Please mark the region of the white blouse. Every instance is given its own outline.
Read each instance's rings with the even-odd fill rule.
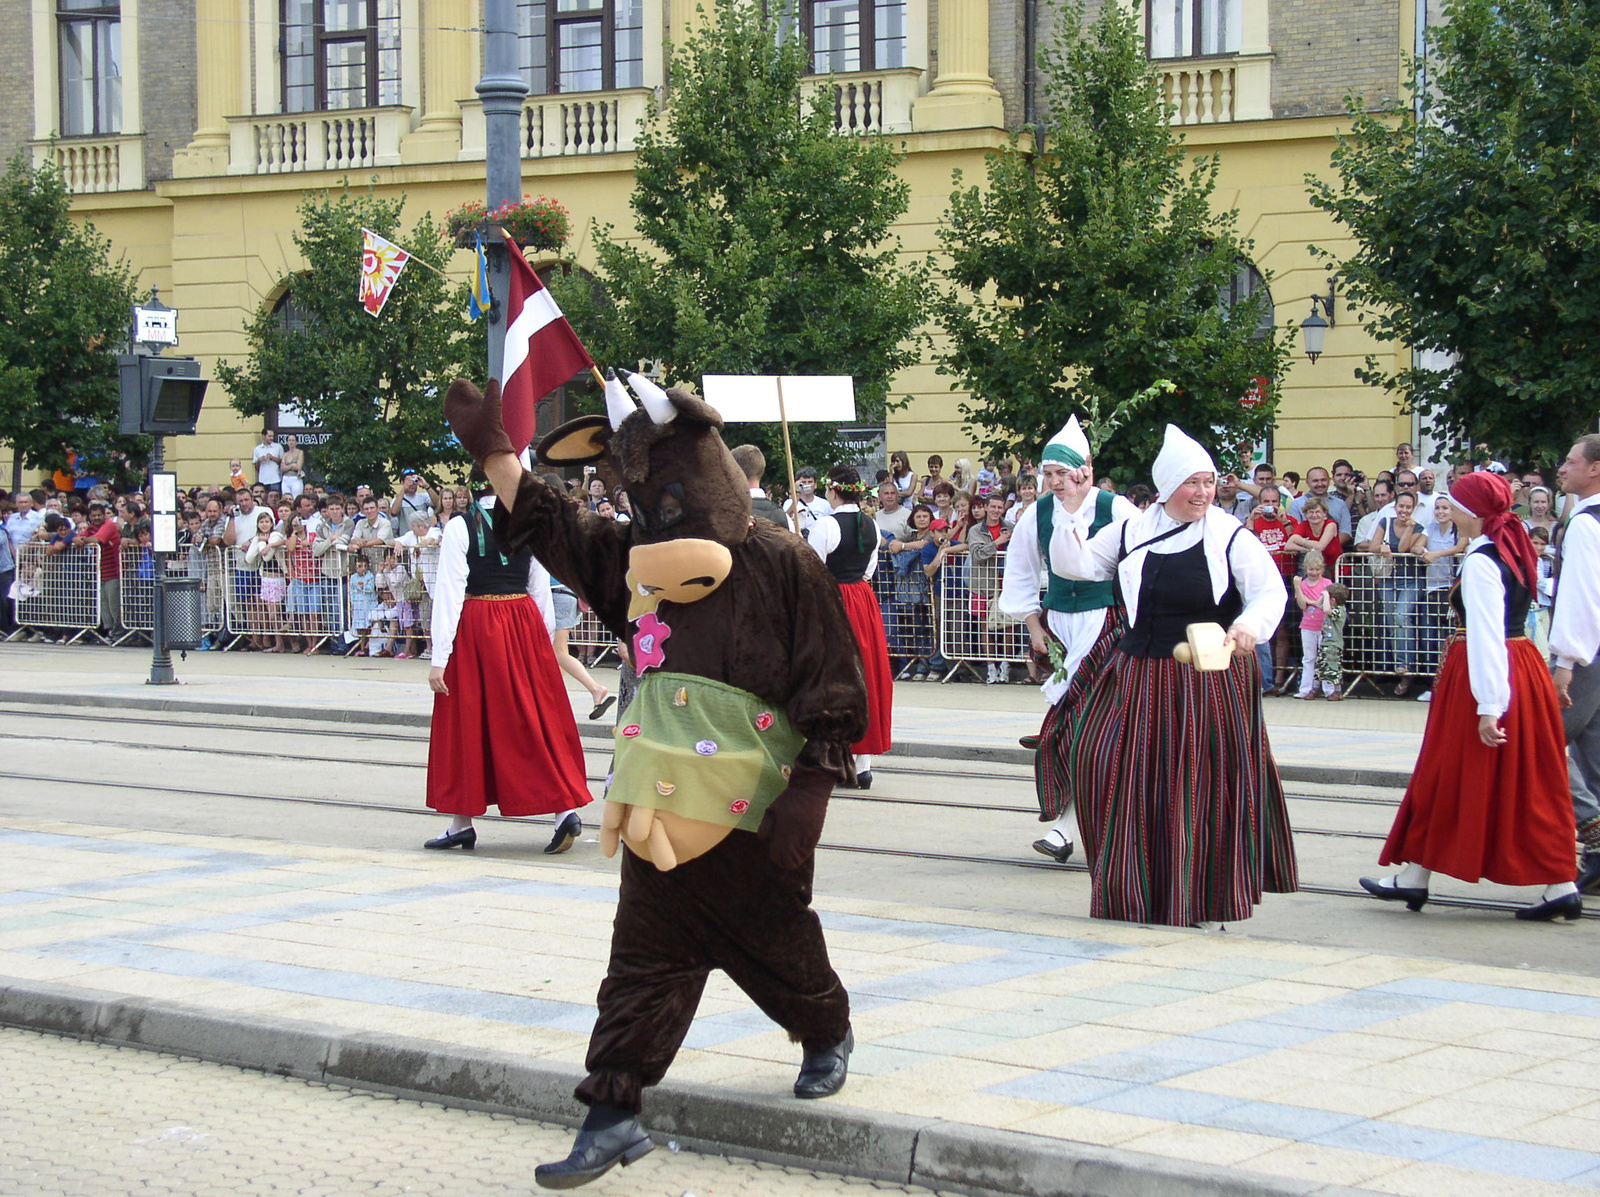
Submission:
[[[1557,667],[1570,669],[1576,665],[1590,666],[1600,654],[1600,521],[1591,515],[1579,516],[1580,511],[1600,505],[1600,494],[1578,502],[1566,529],[1561,548],[1561,576],[1555,592],[1555,604],[1549,636],[1550,647]]]
[[[1492,542],[1488,536],[1478,536],[1470,542],[1460,573],[1460,583],[1466,614],[1467,651],[1470,685],[1480,715],[1502,716],[1508,708],[1511,695],[1509,656],[1505,636],[1505,614],[1506,590],[1499,566],[1492,557],[1474,551]]]
[[[1269,551],[1232,516],[1218,507],[1210,507],[1203,518],[1183,526],[1156,504],[1135,517],[1112,523],[1091,539],[1085,537],[1087,524],[1078,519],[1055,522],[1049,551],[1051,568],[1059,576],[1100,582],[1119,576],[1129,624],[1135,624],[1146,554],[1168,555],[1190,549],[1203,541],[1215,602],[1221,602],[1230,580],[1237,585],[1245,605],[1234,624],[1252,633],[1258,641],[1269,641],[1286,611],[1283,579]],[[1156,543],[1149,542],[1179,526],[1184,529]],[[1127,532],[1128,555],[1121,557],[1123,529]]]
[[[448,663],[466,596],[468,533],[467,518],[450,518],[441,536],[437,575],[432,592],[433,604],[431,628],[432,652],[430,665],[441,669]],[[530,562],[527,591],[539,608],[547,630],[553,638],[554,620],[553,598],[549,574],[535,556]]]
[[[829,555],[841,544],[842,528],[834,515],[852,512],[859,513],[859,505],[846,503],[833,510],[828,517],[816,519],[807,533],[807,541],[825,563]],[[875,523],[868,521],[873,530],[873,543],[870,556],[864,570],[864,578],[869,580],[874,576],[878,561],[878,544],[880,540]]]

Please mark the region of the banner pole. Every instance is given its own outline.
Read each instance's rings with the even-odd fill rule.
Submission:
[[[799,507],[796,486],[789,426],[786,411],[783,376],[777,376],[777,390],[784,445],[789,490],[790,512],[794,532],[800,534]]]

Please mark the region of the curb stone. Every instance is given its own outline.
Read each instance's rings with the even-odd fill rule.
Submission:
[[[229,715],[253,718],[293,719],[340,723],[380,723],[386,727],[430,727],[430,716],[419,713],[399,713],[376,719],[365,711],[298,707],[289,705],[139,697],[136,708],[149,712]],[[1031,767],[1034,755],[1021,747],[974,746],[922,741],[898,741],[885,757],[907,759],[955,760]],[[1321,765],[1278,765],[1282,780],[1339,786],[1358,785],[1404,789],[1411,781],[1410,772]],[[0,690],[0,703],[76,707],[121,707],[127,700],[94,694]],[[580,739],[611,744],[613,737],[609,725],[577,721]]]
[[[656,1139],[669,1138],[692,1150],[984,1197],[1372,1197],[1357,1190],[945,1121],[766,1097],[698,1084],[667,1082],[650,1095],[647,1122]],[[146,999],[99,990],[0,977],[0,1024],[113,1045],[167,1052],[272,1073],[576,1127],[582,1110],[570,1093],[581,1075],[577,1069],[524,1056],[261,1015],[245,1017],[158,999]]]

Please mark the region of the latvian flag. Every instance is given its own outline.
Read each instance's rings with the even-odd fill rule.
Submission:
[[[507,242],[511,264],[503,365],[503,420],[506,431],[519,457],[533,440],[536,424],[535,403],[585,369],[593,369],[594,362],[550,294],[509,236]]]

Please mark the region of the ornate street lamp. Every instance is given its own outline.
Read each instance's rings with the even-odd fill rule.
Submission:
[[[1323,352],[1327,330],[1335,324],[1335,302],[1334,279],[1328,278],[1329,291],[1326,296],[1314,295],[1310,297],[1312,308],[1311,314],[1301,325],[1304,349],[1313,365]]]

